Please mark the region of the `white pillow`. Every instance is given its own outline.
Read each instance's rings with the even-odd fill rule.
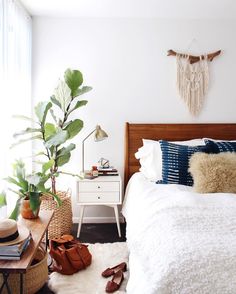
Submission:
[[[139,159],[141,167],[140,170],[145,177],[151,181],[163,180],[162,179],[162,153],[159,141],[144,139],[143,140],[143,146],[139,148],[135,155],[136,158]],[[204,140],[202,139],[192,139],[194,140],[182,141],[173,141],[170,143],[176,143],[174,144],[193,146],[205,145]]]
[[[155,141],[143,139],[143,146],[137,150],[139,151],[135,153],[135,158],[139,159],[141,167],[140,170],[144,176],[148,179],[152,181],[157,181],[158,179],[162,179],[162,160],[161,156],[162,156],[160,145],[158,141]]]

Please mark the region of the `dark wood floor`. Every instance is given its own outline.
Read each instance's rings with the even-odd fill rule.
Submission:
[[[115,223],[103,224],[83,224],[82,226],[79,240],[84,243],[105,243],[122,242],[126,241],[126,225],[125,223],[121,223],[121,238],[118,236],[117,227]],[[54,294],[53,292],[49,290],[49,289],[46,284],[41,290],[36,293],[39,294]],[[76,239],[78,224],[74,224],[72,230],[72,234]]]
[[[103,224],[83,224],[81,230],[80,236],[79,239],[81,242],[88,243],[94,243],[123,242],[126,240],[125,235],[125,229],[126,227],[124,223],[121,223],[121,239],[118,235],[116,223],[111,223],[107,224],[101,223]],[[76,237],[78,224],[74,225],[73,224],[72,235]]]

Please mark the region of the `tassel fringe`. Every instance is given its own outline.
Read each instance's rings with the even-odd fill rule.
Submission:
[[[197,116],[202,108],[204,100],[204,96],[206,95],[208,89],[209,83],[209,71],[208,66],[207,59],[202,59],[198,62],[194,64],[190,64],[188,58],[182,58],[177,54],[176,58],[177,62],[177,86],[180,96],[184,101],[187,105],[189,110],[192,115]]]

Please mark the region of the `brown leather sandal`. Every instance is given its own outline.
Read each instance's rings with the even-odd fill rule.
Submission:
[[[117,272],[121,270],[121,271],[125,272],[127,269],[127,264],[124,262],[121,263],[111,268],[108,268],[104,271],[103,271],[101,275],[104,277],[109,277],[113,275]]]
[[[123,271],[121,270],[119,270],[119,271],[115,273],[111,281],[108,281],[107,286],[106,284],[106,289],[105,289],[107,293],[112,293],[118,290],[119,289],[121,284],[124,279]]]

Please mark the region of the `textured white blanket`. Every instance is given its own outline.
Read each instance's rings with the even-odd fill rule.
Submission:
[[[132,255],[136,259],[135,263],[140,265],[141,269],[136,272],[143,273],[136,276],[135,269],[130,261],[130,278],[127,289],[128,293],[135,294],[143,293],[148,294],[156,293],[161,294],[213,294],[236,293],[236,194],[199,194],[191,192],[191,188],[177,185],[158,185],[146,181],[140,174],[136,174],[131,181],[126,197],[123,212],[127,221],[127,229],[128,247]]]

